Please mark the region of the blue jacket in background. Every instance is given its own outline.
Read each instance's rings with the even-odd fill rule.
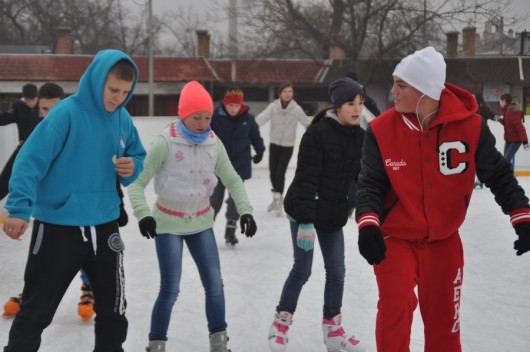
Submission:
[[[138,78],[138,68],[129,56],[119,50],[103,50],[96,55],[80,80],[78,92],[56,104],[49,114],[35,129],[23,146],[15,162],[9,185],[10,194],[5,207],[11,216],[29,221],[30,216],[44,222],[61,225],[80,226],[96,225],[109,222],[118,218],[120,201],[116,188],[116,173],[112,157],[132,157],[135,164],[134,174],[127,178],[120,177],[120,183],[126,186],[134,181],[143,169],[143,162],[146,153],[130,116],[124,107],[131,98]],[[136,78],[127,99],[113,112],[106,112],[103,102],[103,92],[107,76],[113,65],[123,59],[128,60],[136,69]]]
[[[243,180],[250,179],[252,170],[251,163],[252,158],[251,153],[251,145],[257,154],[265,152],[265,146],[258,126],[253,115],[249,111],[248,106],[243,105],[238,115],[234,117],[230,117],[221,104],[214,112],[212,119],[211,128],[223,143],[233,166],[236,171]]]

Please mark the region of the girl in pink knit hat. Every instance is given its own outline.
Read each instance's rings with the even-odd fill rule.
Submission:
[[[152,312],[148,351],[165,351],[168,329],[172,308],[177,298],[182,270],[182,254],[185,243],[197,266],[206,295],[206,308],[211,352],[228,352],[225,313],[225,300],[218,251],[212,227],[214,211],[209,200],[219,178],[229,191],[240,215],[241,232],[251,238],[257,229],[252,213],[253,208],[250,204],[242,181],[230,162],[223,144],[210,128],[213,106],[211,96],[197,81],[192,81],[183,86],[178,105],[179,118],[164,129],[151,146],[144,164],[144,170],[137,180],[128,189],[134,213],[139,222],[140,233],[148,239],[154,237],[161,275],[161,287]],[[152,210],[146,202],[144,189],[153,177],[157,198]],[[179,349],[174,347],[169,350]]]

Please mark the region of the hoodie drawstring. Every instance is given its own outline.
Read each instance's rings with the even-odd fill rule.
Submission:
[[[97,243],[96,230],[95,226],[90,226],[90,235],[92,243],[93,251],[94,251],[94,255],[97,255]],[[88,240],[85,235],[86,235],[85,227],[80,226],[82,238],[83,238],[83,242],[88,242]]]

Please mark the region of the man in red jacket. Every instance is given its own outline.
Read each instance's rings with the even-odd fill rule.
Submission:
[[[511,215],[511,221],[519,238],[514,245],[518,256],[530,250],[530,206],[527,197],[515,178],[508,162],[495,148],[495,140],[487,126],[477,114],[477,104],[471,93],[445,82],[445,63],[441,54],[430,46],[404,58],[393,72],[395,105],[370,123],[366,133],[358,185],[356,216],[359,227],[359,251],[368,262],[374,266],[379,292],[376,337],[378,351],[405,352],[409,350],[413,313],[419,302],[425,329],[425,352],[460,352],[460,298],[463,276],[463,250],[458,230],[464,220],[474,186],[475,173],[490,188],[503,212]],[[419,301],[414,290],[418,285]]]

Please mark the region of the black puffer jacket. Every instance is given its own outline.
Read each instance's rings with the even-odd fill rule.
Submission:
[[[346,224],[348,217],[348,191],[351,183],[357,176],[360,169],[361,154],[365,131],[359,126],[345,126],[340,124],[332,118],[326,116],[316,124],[309,127],[303,136],[300,144],[296,171],[294,179],[287,192],[284,202],[285,212],[298,223],[313,223],[316,229],[327,231],[335,231],[340,229]],[[334,112],[327,111],[328,116]]]
[[[37,107],[29,108],[25,102],[21,100],[19,100],[14,103],[10,109],[0,115],[0,126],[2,126],[14,123],[17,124],[18,130],[19,141],[21,142],[25,141],[33,130],[42,120],[39,116]]]

